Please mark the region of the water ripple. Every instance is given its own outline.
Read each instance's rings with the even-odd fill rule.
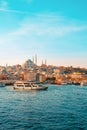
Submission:
[[[49,89],[46,91],[28,92],[18,91],[14,91],[12,86],[9,86],[5,88],[0,88],[0,130],[73,130],[71,129],[78,130],[86,130],[87,128],[87,87],[73,86],[62,86],[60,87],[56,85],[49,85]]]

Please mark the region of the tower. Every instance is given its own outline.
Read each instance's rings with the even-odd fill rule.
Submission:
[[[34,55],[32,61],[33,59],[33,64],[34,62]]]
[[[47,65],[47,62],[45,58],[45,65]]]
[[[43,59],[42,61],[42,66],[43,64]]]
[[[35,63],[37,66],[37,55],[35,55]]]

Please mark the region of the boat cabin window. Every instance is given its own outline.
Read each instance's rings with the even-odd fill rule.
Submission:
[[[29,83],[24,83],[25,87],[31,87],[31,84]]]

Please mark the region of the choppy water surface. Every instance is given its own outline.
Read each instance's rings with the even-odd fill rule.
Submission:
[[[49,85],[49,87],[47,91],[26,92],[24,91],[15,91],[12,86],[8,86],[4,88],[0,88],[0,130],[73,130],[87,130],[87,87],[73,86],[65,86]]]

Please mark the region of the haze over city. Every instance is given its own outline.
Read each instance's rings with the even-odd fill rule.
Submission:
[[[72,66],[87,67],[87,57],[86,59],[87,51],[87,19],[86,15],[87,9],[86,4],[87,6],[87,1],[85,0],[81,1],[71,0],[59,0],[42,0],[44,1],[38,0],[13,0],[15,1],[9,0],[0,0],[0,65],[4,65],[8,64],[10,65],[17,64],[21,64],[26,60],[29,58],[32,59],[32,58],[36,53],[38,57],[38,64],[41,64],[42,60],[47,60],[47,64],[50,64],[60,66],[60,65],[65,66]]]

